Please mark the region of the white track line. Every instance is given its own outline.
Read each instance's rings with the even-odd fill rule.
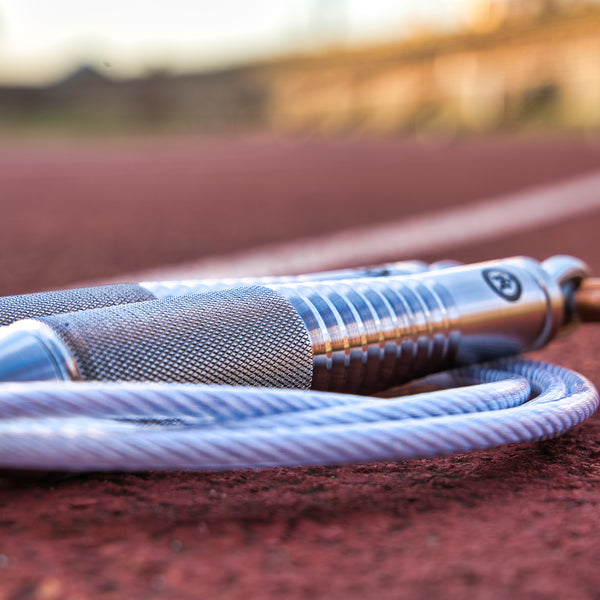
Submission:
[[[398,260],[417,257],[423,252],[446,251],[458,246],[498,238],[504,235],[530,230],[600,209],[600,171],[556,184],[535,187],[510,194],[406,219],[373,226],[366,226],[283,244],[264,246],[252,250],[188,263],[176,266],[148,270],[118,280],[141,281],[210,277],[275,275],[317,271],[343,266],[372,264],[388,260]]]

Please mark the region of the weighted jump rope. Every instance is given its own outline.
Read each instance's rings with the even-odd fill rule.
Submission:
[[[469,265],[400,263],[375,269],[333,272],[296,278],[211,282],[152,282],[0,298],[0,315],[8,325],[0,330],[0,408],[0,468],[72,470],[227,469],[254,466],[286,466],[419,458],[555,437],[589,417],[598,407],[598,392],[586,378],[566,369],[517,357],[521,353],[541,347],[579,321],[598,319],[597,285],[581,260],[559,255],[541,263],[522,257]],[[368,395],[423,376],[438,391],[386,399]]]

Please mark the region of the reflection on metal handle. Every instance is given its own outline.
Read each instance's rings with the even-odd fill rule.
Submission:
[[[351,281],[302,283],[268,286],[286,297],[297,310],[308,328],[313,350],[313,389],[352,392],[371,392],[458,364],[466,364],[519,353],[537,348],[548,342],[566,322],[565,301],[562,285],[570,279],[564,267],[570,266],[572,276],[580,278],[588,269],[580,260],[564,256],[559,281],[549,271],[555,262],[546,265],[548,270],[532,259],[518,258],[458,267],[406,277]]]
[[[0,335],[0,380],[28,379],[27,358],[36,355],[36,373],[48,378],[62,378],[68,370],[39,366],[45,351],[53,365],[71,355],[83,379],[178,381],[262,386],[293,385],[297,374],[302,371],[301,386],[321,390],[370,393],[451,366],[516,354],[539,347],[548,342],[569,319],[564,291],[570,289],[569,271],[578,277],[587,270],[582,262],[569,257],[559,270],[559,278],[533,259],[516,258],[422,273],[409,277],[392,277],[269,285],[139,303],[42,318],[37,322],[46,328],[44,336],[35,334],[30,321],[22,321],[5,328]],[[48,344],[47,327],[52,330],[57,338],[53,347],[66,346],[60,357]]]
[[[143,281],[138,284],[149,292],[157,299],[189,294],[206,293],[248,285],[269,285],[312,282],[362,278],[376,278],[405,275],[414,275],[425,271],[442,269],[459,264],[454,261],[440,261],[429,265],[424,262],[415,260],[387,263],[370,267],[363,267],[342,269],[294,275],[207,279],[191,279],[175,281]]]
[[[149,281],[137,283],[126,283],[16,295],[0,297],[0,326],[8,325],[18,320],[59,314],[184,295],[206,293],[248,285],[259,285],[365,277],[374,278],[390,276],[415,274],[430,269],[441,269],[453,265],[453,261],[443,261],[429,265],[423,262],[414,260],[394,262],[376,266],[312,273],[290,276],[250,277],[239,279],[193,279],[166,281]]]

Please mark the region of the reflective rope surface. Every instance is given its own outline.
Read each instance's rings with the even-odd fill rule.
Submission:
[[[49,469],[76,471],[172,469],[231,469],[256,466],[282,466],[332,464],[431,457],[507,444],[554,438],[590,416],[598,407],[598,391],[585,377],[564,368],[516,358],[429,376],[425,381],[443,390],[389,399],[309,391],[174,384],[72,382],[11,384],[0,385],[0,468]]]

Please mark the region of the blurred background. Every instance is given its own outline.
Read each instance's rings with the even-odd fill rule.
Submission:
[[[443,1],[339,0],[240,1],[171,0],[165,3],[136,0],[0,0],[0,276],[0,293],[13,293],[125,276],[153,268],[242,253],[279,244],[397,220],[568,178],[597,168],[600,161],[600,2],[589,0],[447,0]],[[473,260],[500,252],[499,248],[457,249],[449,257]],[[543,253],[524,235],[514,240],[507,253]],[[581,236],[557,240],[556,251],[568,251]],[[350,266],[342,253],[321,267]],[[380,260],[441,257],[400,256],[392,250]],[[277,267],[285,272],[302,270],[301,262]]]
[[[395,135],[457,135],[462,133],[552,129],[594,132],[600,127],[600,3],[589,0],[455,0],[416,2],[337,0],[294,0],[283,3],[267,0],[248,3],[232,0],[215,3],[186,0],[147,3],[135,0],[79,3],[75,0],[40,1],[5,0],[0,5],[0,124],[4,131],[64,132],[77,133],[265,131],[283,133],[361,133]]]

